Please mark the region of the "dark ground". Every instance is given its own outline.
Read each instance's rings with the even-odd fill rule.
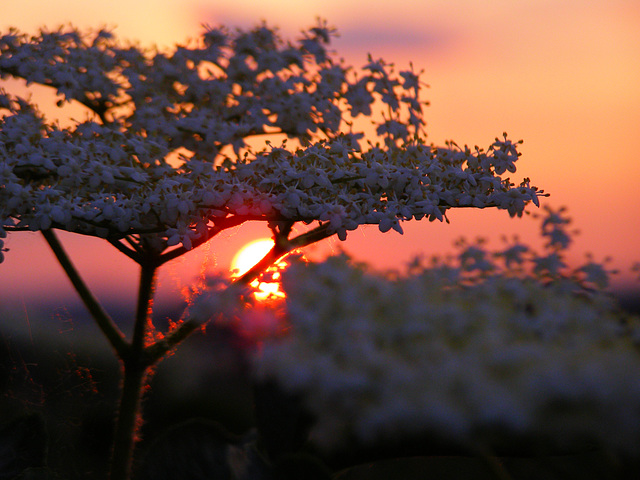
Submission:
[[[28,467],[32,467],[30,479],[90,480],[106,478],[108,455],[118,393],[118,365],[99,334],[84,326],[82,309],[51,313],[42,325],[31,317],[28,330],[21,319],[18,328],[14,318],[4,317],[0,325],[0,480],[9,480]],[[219,422],[232,433],[243,434],[255,424],[251,387],[239,342],[229,331],[209,332],[205,336],[197,334],[185,342],[176,354],[161,363],[153,379],[151,393],[145,400],[145,424],[142,430],[141,454],[166,428],[191,418],[202,418]],[[340,480],[383,479],[575,479],[601,479],[634,478],[627,468],[619,458],[599,450],[562,456],[484,458],[462,455],[441,455],[366,463],[336,476]],[[640,295],[633,291],[621,297],[621,306],[636,313],[640,312]]]

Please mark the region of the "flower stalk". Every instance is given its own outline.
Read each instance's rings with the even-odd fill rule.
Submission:
[[[61,266],[70,280],[76,291],[118,356],[121,358],[127,350],[128,346],[125,340],[124,335],[89,289],[74,266],[54,231],[50,229],[40,231],[49,245]]]

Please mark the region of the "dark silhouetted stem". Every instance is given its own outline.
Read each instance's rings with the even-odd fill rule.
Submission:
[[[73,265],[57,236],[53,230],[41,230],[43,235],[71,282],[77,292],[99,327],[116,352],[120,358],[128,347],[123,334],[88,288]]]
[[[142,394],[154,362],[147,354],[145,348],[150,326],[157,259],[153,257],[141,262],[141,270],[138,299],[134,329],[130,346],[125,356],[121,357],[124,378],[122,385],[121,397],[115,431],[111,464],[110,480],[127,480],[131,477],[132,463],[138,428],[141,422],[141,408]]]
[[[114,438],[111,463],[110,480],[130,480],[132,465],[132,461],[140,415],[141,395],[149,367],[144,367],[133,362],[124,362],[123,366],[124,374],[119,409]]]

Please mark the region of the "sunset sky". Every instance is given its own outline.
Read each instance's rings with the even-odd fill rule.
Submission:
[[[357,67],[365,65],[368,52],[405,68],[411,61],[430,86],[424,96],[432,103],[427,112],[429,140],[438,145],[451,138],[458,143],[487,147],[505,130],[513,140],[523,139],[522,156],[514,181],[527,177],[552,195],[543,201],[555,207],[566,205],[580,234],[573,248],[572,261],[580,261],[588,251],[599,261],[611,254],[613,266],[627,273],[632,263],[640,260],[638,241],[640,226],[640,2],[633,0],[431,0],[420,1],[264,0],[205,1],[201,0],[77,1],[25,0],[4,2],[0,6],[0,28],[4,33],[11,25],[31,34],[39,27],[72,23],[80,27],[114,26],[119,37],[167,47],[199,34],[202,24],[250,27],[262,21],[280,28],[283,37],[295,37],[300,29],[313,25],[317,16],[325,18],[342,34],[333,44],[338,56]],[[414,222],[404,223],[404,237],[393,232],[382,234],[374,227],[353,231],[345,243],[332,240],[317,248],[319,255],[340,247],[381,269],[401,264],[418,254],[447,253],[458,236],[489,238],[498,247],[500,235],[519,234],[522,239],[536,241],[537,224],[532,219],[512,220],[504,211],[451,211],[451,224]],[[0,307],[24,305],[39,297],[68,298],[74,293],[39,234],[10,234],[5,243],[10,250],[1,266]],[[135,265],[101,242],[64,235],[73,258],[100,296],[129,298],[137,277]],[[229,269],[229,261],[242,244],[269,234],[264,225],[242,227],[168,267],[160,282],[168,298],[200,270],[204,256],[210,260],[211,268]]]

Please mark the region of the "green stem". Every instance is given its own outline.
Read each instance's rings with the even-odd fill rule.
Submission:
[[[85,305],[101,330],[116,352],[120,358],[128,347],[123,334],[91,292],[76,270],[67,254],[53,230],[43,230],[42,233],[56,257],[62,267]]]
[[[157,258],[151,256],[142,262],[135,321],[131,343],[125,356],[121,357],[124,377],[114,439],[111,464],[110,480],[128,480],[131,476],[133,455],[138,429],[140,425],[142,393],[146,384],[154,362],[147,354],[145,348],[151,320],[153,294],[156,276]]]

